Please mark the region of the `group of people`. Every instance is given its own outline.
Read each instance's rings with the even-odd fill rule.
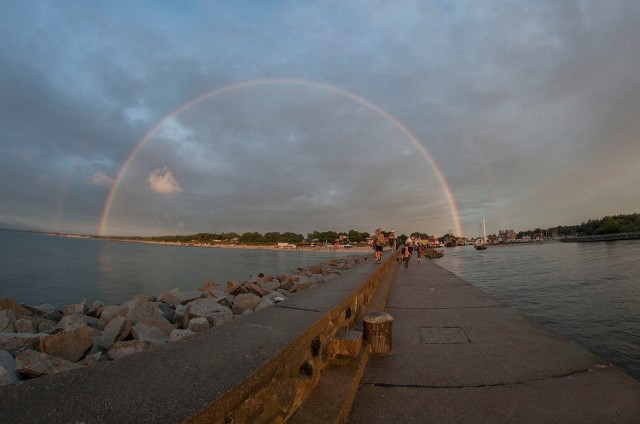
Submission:
[[[409,239],[404,244],[403,242],[402,247],[397,257],[398,261],[403,260],[405,271],[408,271],[408,267],[411,256],[414,251],[417,253],[418,263],[421,263],[424,249],[422,243]],[[385,237],[380,228],[377,228],[372,243],[375,254],[376,261],[381,263],[383,248],[385,241]],[[388,237],[389,241],[390,250],[392,253],[396,251],[398,241],[394,230],[392,230]]]

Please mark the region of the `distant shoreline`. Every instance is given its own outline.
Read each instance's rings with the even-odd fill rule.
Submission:
[[[45,235],[72,238],[95,239],[115,242],[138,243],[160,245],[206,248],[238,249],[259,250],[292,251],[333,251],[346,253],[351,252],[359,252],[357,253],[372,251],[371,246],[353,246],[350,248],[345,248],[341,246],[337,249],[332,248],[306,246],[302,247],[296,246],[295,248],[289,247],[280,247],[273,245],[259,245],[237,244],[224,244],[222,243],[213,245],[209,244],[174,242],[168,242],[123,238],[116,238],[88,235],[84,235],[57,233],[39,233]]]

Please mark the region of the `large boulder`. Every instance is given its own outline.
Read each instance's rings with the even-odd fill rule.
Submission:
[[[293,289],[296,283],[300,280],[300,276],[296,275],[287,275],[281,280],[280,289],[284,289],[289,291]]]
[[[268,290],[259,286],[258,284],[254,282],[249,281],[242,284],[241,288],[241,292],[244,293],[252,293],[258,296],[264,296],[271,292]]]
[[[230,314],[232,313],[231,309],[227,307],[222,305],[215,299],[211,298],[209,299],[204,298],[192,301],[187,305],[190,306],[189,316],[190,318],[199,317],[207,317],[215,315],[224,314]]]
[[[228,299],[229,295],[225,290],[225,289],[218,286],[212,286],[214,287],[209,287],[201,289],[201,290],[206,298],[212,298],[218,300],[216,301],[221,301],[227,299]]]
[[[29,349],[22,352],[16,357],[16,370],[23,378],[33,378],[56,373],[65,372],[76,369],[82,368],[82,366],[44,353]]]
[[[227,281],[227,285],[225,290],[228,294],[233,295],[237,295],[241,293],[241,284],[237,281],[233,281]]]
[[[263,297],[262,298],[260,304],[254,309],[257,311],[285,300],[285,296],[280,293],[276,291],[274,291],[269,294]]]
[[[0,310],[0,332],[15,332],[15,323],[17,319],[14,311],[10,309]]]
[[[259,305],[261,301],[260,297],[252,293],[241,293],[235,297],[235,298],[232,310],[233,314],[240,315],[244,313],[248,310],[253,310]]]
[[[72,313],[61,318],[57,325],[60,329],[67,330],[72,329],[80,326],[87,325],[95,329],[99,330],[103,330],[105,325],[104,322],[97,318],[77,313]]]
[[[102,301],[98,300],[96,300],[89,308],[87,312],[87,315],[92,317],[99,318],[100,318],[104,305]]]
[[[265,281],[261,281],[257,283],[260,287],[268,291],[268,292],[272,292],[280,287],[280,282],[276,280],[272,279],[273,280]]]
[[[137,340],[132,340],[128,341],[120,341],[116,343],[108,350],[107,355],[109,359],[114,360],[118,360],[135,353],[144,351],[152,347],[151,343],[147,341]]]
[[[29,317],[33,316],[33,312],[24,306],[17,303],[14,299],[8,298],[0,298],[0,310],[9,310],[13,311],[16,317]]]
[[[46,319],[55,321],[59,321],[62,316],[61,312],[53,305],[49,304],[44,304],[36,306],[25,305],[21,305],[30,311],[35,315]]]
[[[144,320],[154,319],[159,318],[164,318],[164,313],[158,306],[158,304],[149,301],[145,299],[139,299],[137,302],[130,306],[130,310],[127,314],[127,317],[135,322],[140,322]]]
[[[160,301],[164,302],[170,305],[174,308],[179,305],[183,305],[188,303],[203,296],[203,294],[201,291],[197,291],[181,292],[177,288],[165,293],[160,297]]]
[[[98,347],[107,350],[111,348],[113,344],[126,338],[129,334],[133,325],[133,321],[121,316],[116,317],[106,326],[97,343]]]
[[[14,325],[16,333],[37,333],[37,327],[33,320],[26,318],[21,318],[16,320]]]
[[[21,380],[18,373],[17,374],[15,360],[12,355],[8,352],[0,349],[0,386],[10,385],[16,383]]]
[[[87,301],[85,298],[83,301],[77,304],[73,304],[65,306],[64,306],[62,311],[64,315],[68,315],[76,313],[79,314],[86,314],[88,310]]]
[[[41,333],[51,334],[58,330],[58,328],[55,323],[51,321],[45,320],[38,325],[38,332]]]
[[[29,333],[0,333],[0,350],[5,350],[9,352],[13,352],[24,349],[38,349],[42,337],[46,336],[46,334],[40,333],[33,334]]]
[[[320,266],[312,266],[308,268],[308,272],[311,274],[322,274],[322,267]]]
[[[195,333],[198,332],[205,331],[209,329],[209,323],[205,317],[198,317],[190,320],[188,327],[188,331],[189,330]]]
[[[100,320],[106,325],[112,320],[118,316],[126,317],[129,311],[129,307],[125,305],[108,305],[103,307],[100,317]]]
[[[143,299],[139,299],[135,305],[130,310],[126,316],[135,323],[140,323],[159,328],[168,336],[175,327],[174,325],[165,318],[165,314],[159,307],[157,303]]]
[[[159,328],[141,323],[136,323],[131,329],[131,334],[135,340],[146,341],[155,346],[165,344],[169,340],[169,335]]]
[[[93,345],[93,338],[98,334],[96,330],[87,325],[83,325],[72,329],[63,331],[52,335],[43,336],[40,341],[40,351],[66,360],[72,362],[76,362],[81,359],[89,351]]]

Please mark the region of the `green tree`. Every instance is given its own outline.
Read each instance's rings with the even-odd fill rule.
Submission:
[[[253,243],[260,239],[262,236],[260,233],[256,232],[246,232],[239,237],[239,241],[242,243]]]

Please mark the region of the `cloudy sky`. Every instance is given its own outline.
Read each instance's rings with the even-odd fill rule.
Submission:
[[[0,227],[96,234],[148,235],[206,232],[362,230],[372,232],[376,227],[441,235],[450,231],[477,237],[479,220],[485,218],[490,231],[578,224],[591,218],[640,211],[640,4],[637,0],[375,1],[46,1],[1,0],[0,31]]]

